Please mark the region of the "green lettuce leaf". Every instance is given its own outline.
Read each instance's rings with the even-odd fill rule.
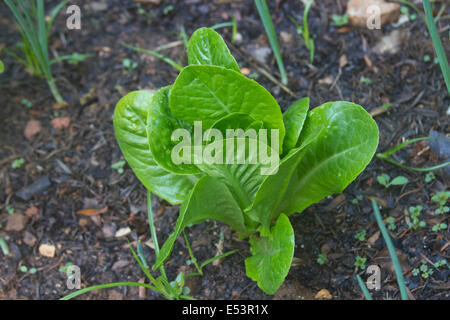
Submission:
[[[241,71],[236,61],[230,52],[223,38],[215,31],[209,28],[200,28],[195,31],[191,37],[188,44],[188,61],[189,65],[210,65],[219,66],[239,72]]]
[[[246,114],[242,113],[232,113],[216,121],[212,126],[212,128],[215,128],[221,131],[224,138],[226,138],[226,130],[229,129],[235,130],[237,129],[241,129],[245,132],[249,129],[254,129],[257,133],[258,130],[263,128],[263,124],[261,121],[257,121],[250,116]]]
[[[269,162],[263,163],[259,155],[259,150],[263,148],[269,147],[261,141],[246,137],[237,137],[216,141],[206,146],[214,151],[214,155],[219,159],[223,159],[222,163],[212,163],[207,161],[197,165],[200,170],[207,175],[216,178],[227,186],[241,208],[245,209],[251,204],[262,182],[267,175],[271,173],[273,169],[278,169],[279,159],[277,153],[275,158],[272,159],[272,163]],[[233,152],[229,152],[230,148]],[[268,154],[271,151],[267,150]]]
[[[181,205],[178,219],[176,224],[175,231],[171,234],[162,247],[152,270],[158,269],[166,260],[170,256],[174,243],[185,227],[191,224],[198,224],[208,219],[213,219],[221,221],[229,225],[242,235],[247,233],[242,212],[235,200],[225,185],[216,179],[205,176],[200,179],[190,193],[186,201]]]
[[[266,129],[277,129],[279,136],[279,148],[281,152],[285,131],[282,114],[279,105],[268,91],[257,83],[234,71],[222,67],[198,65],[185,67],[176,80],[169,97],[169,105],[173,115],[178,119],[192,124],[196,121],[201,121],[204,129],[210,128],[215,122],[230,114],[237,112],[247,114],[257,121],[262,121]]]
[[[158,90],[154,96],[148,114],[148,134],[150,150],[155,160],[160,166],[169,171],[178,174],[197,174],[202,172],[193,164],[193,152],[191,152],[191,157],[186,157],[189,162],[176,164],[172,160],[172,152],[179,141],[172,141],[171,137],[176,129],[185,129],[190,136],[189,142],[190,146],[194,145],[192,125],[174,118],[171,113],[168,103],[168,98],[170,90],[170,85]]]
[[[283,119],[286,131],[286,135],[283,143],[283,147],[284,153],[288,152],[296,146],[302,130],[304,123],[306,119],[309,106],[309,98],[303,98],[296,101],[283,113]]]
[[[339,101],[326,103],[309,112],[299,140],[299,144],[306,140],[313,140],[307,147],[304,154],[292,175],[283,200],[277,212],[283,212],[289,215],[295,212],[301,212],[310,205],[319,201],[329,195],[342,192],[364,169],[370,162],[378,146],[378,128],[374,120],[361,106],[348,102]]]
[[[294,231],[287,216],[281,213],[274,227],[270,230],[270,234],[266,237],[251,236],[250,241],[250,249],[252,256],[245,260],[246,272],[248,277],[257,282],[259,287],[268,294],[273,294],[277,291],[284,281],[290,269],[294,253],[295,243]]]
[[[187,196],[198,179],[197,177],[191,175],[179,176],[167,171],[158,165],[154,160],[149,147],[147,131],[147,114],[153,99],[153,93],[148,91],[135,91],[129,93],[119,101],[115,109],[113,122],[115,134],[122,152],[127,162],[143,185],[148,189],[162,198],[173,204],[181,203]]]

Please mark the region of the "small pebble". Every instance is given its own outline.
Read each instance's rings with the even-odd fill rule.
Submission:
[[[28,220],[27,216],[24,215],[20,213],[14,213],[10,215],[9,214],[6,226],[6,231],[14,231],[18,232],[23,230],[24,229],[26,225]]]
[[[36,243],[37,242],[37,238],[31,233],[27,231],[25,231],[23,235],[23,239],[24,243],[28,245],[29,247],[33,247]]]
[[[116,232],[115,237],[118,238],[126,236],[130,234],[131,233],[131,229],[129,227],[125,227],[120,229]]]
[[[52,258],[55,256],[56,251],[56,247],[53,245],[45,244],[41,244],[39,247],[39,253],[43,256],[47,257]]]
[[[332,295],[330,293],[327,289],[322,289],[316,294],[315,299],[327,300],[331,300],[332,299]]]

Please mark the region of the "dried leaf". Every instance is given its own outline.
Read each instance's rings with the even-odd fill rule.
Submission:
[[[51,122],[52,126],[56,129],[59,130],[66,128],[67,128],[70,126],[71,122],[72,121],[70,117],[57,117],[59,118],[54,118]]]
[[[89,216],[95,216],[103,213],[107,211],[108,209],[108,207],[106,205],[105,207],[98,209],[85,209],[77,211],[76,214],[80,215]]]
[[[25,128],[24,133],[25,137],[29,140],[34,136],[41,131],[41,125],[39,121],[35,120],[29,120]]]
[[[378,231],[372,235],[368,240],[368,241],[373,247],[375,244],[375,243],[378,239],[380,235],[380,231]]]
[[[326,300],[330,300],[332,299],[332,295],[330,293],[327,289],[322,289],[316,294],[315,299]]]

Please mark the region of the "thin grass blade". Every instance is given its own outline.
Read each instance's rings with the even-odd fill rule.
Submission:
[[[129,45],[124,43],[120,43],[127,48],[135,51],[144,53],[149,54],[165,62],[170,65],[174,68],[180,71],[184,68],[182,65],[167,57],[153,50],[146,49]]]
[[[390,255],[393,264],[399,287],[402,300],[409,300],[407,292],[407,288],[405,282],[402,269],[397,255],[394,246],[387,230],[384,224],[376,201],[372,198],[372,204],[377,223],[384,239]]]
[[[155,284],[156,283],[157,283],[156,279],[151,275],[149,271],[136,253],[132,247],[130,243],[129,246],[129,247],[133,255],[133,256],[138,263],[140,267],[150,281]]]
[[[269,40],[271,46],[277,62],[281,77],[281,81],[284,85],[288,85],[288,80],[281,53],[277,37],[270,14],[267,4],[265,0],[255,0],[255,4],[262,21]]]
[[[50,33],[51,27],[56,17],[63,7],[67,4],[68,0],[62,0],[57,6],[52,9],[49,15],[49,18],[46,25],[47,33],[47,39],[50,35]]]
[[[238,251],[237,249],[233,250],[232,250],[225,253],[211,258],[203,262],[200,266],[202,268],[211,263],[217,260],[223,259],[224,258]]]
[[[9,247],[5,240],[0,236],[0,247],[2,251],[5,256],[9,255],[10,252]],[[0,60],[1,65],[2,64]]]
[[[37,13],[38,31],[38,35],[40,46],[41,52],[43,59],[44,64],[42,68],[48,79],[51,77],[50,70],[50,64],[48,50],[47,34],[47,30],[45,20],[44,4],[42,0],[36,0],[37,4]]]
[[[388,150],[383,153],[379,153],[375,156],[378,158],[403,168],[415,171],[421,172],[425,172],[437,170],[445,167],[450,165],[450,162],[446,162],[436,166],[421,168],[417,168],[402,164],[400,162],[393,160],[390,156],[399,150],[407,146],[408,145],[419,141],[426,140],[443,139],[450,140],[449,138],[433,137],[419,137],[421,138],[416,138],[408,140]]]
[[[425,10],[426,22],[428,28],[433,42],[434,48],[438,58],[447,89],[447,93],[450,94],[450,69],[448,61],[438,32],[434,20],[430,2],[429,0],[423,0],[423,5]]]
[[[134,287],[134,286],[143,287],[159,292],[156,288],[148,284],[136,282],[117,282],[113,283],[97,285],[96,285],[81,289],[65,296],[59,300],[69,300],[80,295],[91,291],[115,287],[127,286]]]
[[[309,34],[308,17],[309,11],[314,1],[315,0],[309,0],[306,5],[303,14],[303,30],[306,43],[307,42],[309,42],[310,36],[309,38]]]
[[[212,29],[216,30],[222,28],[229,27],[233,27],[233,22],[224,22],[222,23],[216,24],[210,27]]]
[[[362,279],[358,273],[356,276],[358,283],[360,287],[363,292],[364,295],[367,300],[373,300],[373,299],[370,293],[363,280]]]
[[[233,22],[232,31],[232,40],[231,40],[233,44],[236,42],[237,34],[237,21],[235,16],[233,14],[232,19],[232,24]]]
[[[183,230],[183,234],[188,251],[192,261],[197,269],[199,274],[202,275],[203,275],[202,267],[199,266],[195,257],[193,253],[187,237],[185,232]]]
[[[141,241],[138,241],[137,248],[137,252],[138,256],[146,269],[150,268],[149,267],[147,261],[146,261],[142,245]]]

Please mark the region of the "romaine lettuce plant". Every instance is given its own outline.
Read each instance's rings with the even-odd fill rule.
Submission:
[[[249,239],[251,256],[245,260],[247,275],[256,282],[265,293],[274,294],[280,287],[289,271],[295,248],[294,231],[288,217],[294,213],[300,212],[329,195],[342,192],[363,170],[374,156],[378,143],[378,127],[369,114],[359,105],[342,101],[326,103],[309,111],[309,98],[304,98],[293,103],[283,114],[277,102],[265,88],[240,73],[239,67],[220,35],[211,29],[201,28],[193,34],[188,44],[188,66],[182,70],[173,85],[162,88],[155,93],[148,91],[134,91],[122,98],[117,104],[114,115],[114,129],[120,148],[133,171],[146,188],[172,204],[181,204],[175,230],[168,238],[161,249],[153,266],[154,271],[163,265],[170,255],[175,241],[186,227],[210,219],[222,221],[239,233],[240,239]],[[181,143],[173,136],[181,128],[194,135],[186,138],[195,145],[195,124],[200,122],[203,129],[216,129],[214,139],[209,135],[201,141],[201,147],[214,149],[218,153],[223,143],[231,141],[261,139],[261,130],[256,137],[248,135],[228,137],[227,129],[269,129],[277,131],[279,137],[266,139],[269,152],[279,160],[276,169],[270,174],[262,174],[260,162],[244,161],[224,164],[189,161],[174,162],[173,152]],[[252,160],[251,144],[245,144],[244,160]],[[182,159],[189,160],[196,157],[182,147]],[[266,148],[263,143],[258,148]]]

